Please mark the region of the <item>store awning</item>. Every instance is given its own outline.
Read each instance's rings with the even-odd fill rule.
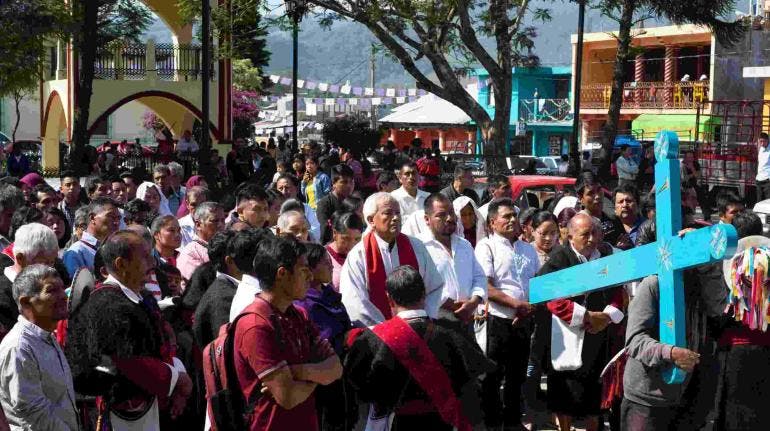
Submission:
[[[666,130],[676,132],[679,136],[681,140],[695,140],[697,115],[691,114],[642,114],[632,122],[632,128],[636,136],[642,140],[653,140],[659,131]],[[709,116],[700,116],[700,132],[702,132],[713,126],[721,123],[720,118]]]

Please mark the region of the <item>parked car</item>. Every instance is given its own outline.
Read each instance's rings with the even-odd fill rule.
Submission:
[[[3,147],[6,153],[10,154],[14,147],[18,148],[21,153],[27,156],[30,162],[30,169],[36,172],[40,172],[41,168],[42,152],[42,142],[38,140],[18,140],[14,143],[9,142]]]
[[[512,175],[508,177],[511,185],[511,195],[517,205],[521,210],[535,206],[539,208],[544,208],[547,202],[554,197],[557,193],[561,192],[566,188],[573,188],[576,181],[575,178],[553,176],[549,175]],[[486,177],[477,179],[474,185],[474,189],[480,197],[483,195],[487,187],[486,181]],[[531,205],[535,203],[536,201],[537,205]]]
[[[561,156],[543,156],[537,158],[542,161],[550,171],[550,175],[559,175],[559,164],[561,161]]]
[[[513,157],[510,160],[515,163],[516,168],[515,169],[511,167],[511,169],[514,174],[523,173],[529,173],[531,172],[526,172],[529,168],[529,164],[531,160],[535,160],[535,169],[537,175],[551,175],[551,171],[549,167],[539,158],[534,156],[524,155]],[[516,162],[517,159],[520,162]]]

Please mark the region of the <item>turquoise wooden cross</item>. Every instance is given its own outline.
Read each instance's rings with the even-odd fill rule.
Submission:
[[[657,162],[655,167],[656,219],[657,241],[596,260],[532,279],[530,283],[530,302],[535,303],[573,296],[640,279],[652,274],[658,274],[660,298],[660,342],[681,347],[686,347],[685,309],[682,270],[733,256],[737,243],[737,233],[732,225],[719,224],[699,229],[680,238],[678,234],[682,227],[680,178],[680,163],[677,157],[679,144],[676,133],[663,131],[657,135],[654,150]],[[664,374],[667,383],[679,383],[684,380],[685,372],[673,367]]]

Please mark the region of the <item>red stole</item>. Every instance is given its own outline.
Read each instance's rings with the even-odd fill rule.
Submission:
[[[445,422],[455,427],[459,431],[469,431],[473,428],[463,413],[461,403],[454,393],[448,374],[431,350],[425,340],[414,331],[409,324],[399,317],[395,317],[375,326],[372,330],[377,337],[383,341],[401,365],[405,367],[411,377],[426,394],[441,417]]]
[[[374,232],[370,232],[364,239],[364,249],[370,300],[382,313],[386,320],[392,317],[391,309],[388,302],[385,285],[387,276],[378,244]],[[406,235],[399,233],[396,238],[396,244],[398,251],[399,265],[408,265],[413,267],[414,269],[419,270],[417,259],[409,239]]]

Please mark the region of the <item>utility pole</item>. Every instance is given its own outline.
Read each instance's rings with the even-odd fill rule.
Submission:
[[[573,96],[574,100],[573,105],[573,120],[571,141],[569,147],[569,160],[568,169],[569,175],[576,177],[580,174],[581,164],[579,149],[580,119],[579,120],[581,99],[582,71],[583,53],[584,31],[586,0],[577,0],[579,8],[578,23],[578,31],[576,51],[575,78],[575,88]]]
[[[211,8],[209,0],[202,0],[202,21],[201,25],[202,43],[202,69],[201,73],[202,95],[201,101],[202,107],[201,131],[200,144],[202,156],[207,155],[210,147],[210,135],[209,131],[210,127],[210,97],[211,65],[212,50],[211,41]]]
[[[376,52],[376,48],[374,43],[371,44],[370,61],[370,83],[369,81],[370,88],[375,89],[375,78],[376,58],[375,56]],[[377,107],[372,104],[370,108],[371,124],[371,129],[376,131],[377,125]]]
[[[293,97],[292,104],[292,130],[293,148],[298,148],[298,87],[297,83],[298,77],[298,37],[300,17],[299,9],[296,4],[292,16],[293,23],[292,30],[293,47],[292,52],[292,93]]]

